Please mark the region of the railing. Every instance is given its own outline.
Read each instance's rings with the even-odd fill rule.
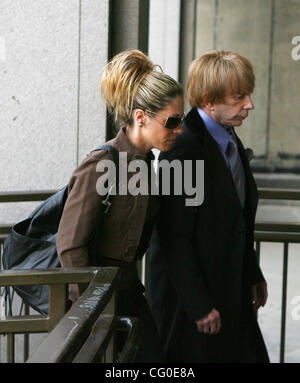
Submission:
[[[46,199],[56,192],[53,190],[48,191],[36,192],[0,192],[0,203],[27,202],[42,201]],[[1,284],[0,283],[1,302],[0,309],[3,310],[2,302],[5,298],[5,314],[9,313],[12,317],[12,302],[14,297],[14,293],[13,291],[1,288]],[[15,338],[14,334],[9,333],[7,336],[7,362],[13,362],[15,358]],[[2,245],[5,239],[11,230],[11,225],[5,225],[1,224],[0,227],[0,271],[2,267]],[[29,333],[24,331],[24,344],[23,357],[24,361],[28,359],[29,353]],[[30,310],[28,305],[22,302],[21,307],[19,311],[19,316],[23,313],[28,317]],[[8,304],[10,306],[7,308]],[[0,345],[1,348],[1,342]]]
[[[0,203],[4,203],[25,202],[29,202],[42,201],[48,198],[56,192],[55,190],[47,190],[49,191],[33,192],[1,192],[0,195]],[[0,245],[2,244],[9,233],[10,233],[11,229],[11,225],[5,225],[1,224],[0,227]]]
[[[49,315],[29,315],[29,306],[23,303],[19,315],[13,315],[11,309],[9,315],[3,316],[3,310],[0,321],[0,334],[7,335],[7,362],[15,362],[15,334],[24,334],[24,361],[31,362],[75,362],[79,363],[96,362],[127,362],[133,360],[140,340],[140,324],[136,318],[122,317],[115,316],[115,294],[118,268],[92,268],[75,268],[63,269],[14,271],[16,270],[0,271],[0,286],[37,285],[49,285]],[[42,192],[30,192],[0,193],[0,202],[12,202],[41,201],[51,196],[56,191],[46,191]],[[69,283],[89,283],[88,288],[66,314]],[[29,359],[29,336],[33,333],[50,333]],[[127,332],[127,338],[122,350],[117,355],[114,346],[115,339],[119,332]],[[0,225],[0,247],[11,230],[10,225]]]
[[[125,322],[132,329],[134,323],[134,331],[130,331],[129,338],[130,342],[127,341],[127,349],[123,350],[123,358],[127,361],[134,357],[136,349],[139,332],[138,324],[135,319],[127,318],[119,318],[114,315],[114,294],[116,282],[116,268],[102,268],[97,271],[89,286],[79,299],[62,319],[29,359],[28,363],[48,363],[71,362],[79,363],[104,362],[115,362],[114,338],[113,335]]]
[[[280,362],[284,363],[285,345],[286,319],[287,287],[288,267],[288,249],[289,243],[300,243],[300,223],[257,222],[255,228],[255,237],[258,260],[260,259],[260,254],[261,242],[282,242],[284,247],[283,260],[282,304],[281,305],[281,323],[280,346]],[[46,191],[44,192],[33,192],[25,193],[21,192],[13,193],[0,193],[0,202],[12,202],[39,201],[49,197],[55,191]],[[266,199],[275,200],[300,200],[300,190],[270,189],[259,189],[259,196],[260,200]],[[101,331],[102,328],[106,335],[117,322],[105,314],[102,315],[92,331]],[[10,225],[0,225],[0,245],[10,231]],[[50,317],[43,325],[39,324],[43,329],[48,331],[58,319],[52,319],[50,312]],[[134,347],[132,346],[132,337],[136,339],[136,331],[131,331],[127,346],[133,353]],[[67,329],[70,318],[64,317],[59,328],[63,328]],[[47,337],[47,342],[53,342],[58,345],[56,335],[51,333],[51,337]],[[57,288],[57,294],[62,297],[65,293],[63,287]],[[119,319],[119,324],[126,323],[128,327],[132,326],[129,320]],[[77,317],[76,311],[78,306],[74,306],[74,311],[71,317]],[[82,352],[74,359],[79,361],[83,354],[88,354]],[[8,343],[13,343],[13,337],[8,337]],[[13,360],[12,350],[9,356],[9,360]],[[62,309],[60,309],[58,316],[62,316]],[[91,337],[89,341],[91,343],[95,337]],[[46,275],[47,274],[43,274],[43,279]],[[56,298],[63,300],[64,298]],[[41,279],[38,283],[41,284]],[[85,347],[88,347],[88,342]]]
[[[20,271],[9,270],[0,272],[0,285],[4,286],[49,284],[49,315],[9,316],[0,320],[0,334],[5,334],[8,338],[8,362],[14,362],[14,335],[21,333],[40,333],[45,332],[50,333],[26,362],[33,363],[44,363],[73,362],[80,363],[103,362],[118,362],[131,361],[134,357],[139,343],[140,335],[139,321],[135,318],[115,317],[115,301],[114,296],[117,283],[118,268],[70,268],[46,270]],[[69,283],[89,283],[88,287],[76,303],[72,307],[66,314],[67,288]],[[115,336],[121,331],[128,331],[127,340],[121,352],[117,356],[114,346]]]
[[[280,353],[279,357],[280,363],[284,363],[285,355],[285,345],[286,323],[287,290],[288,268],[289,243],[300,243],[300,223],[257,222],[255,226],[255,238],[258,261],[260,261],[260,256],[261,242],[278,242],[283,243],[283,271],[282,286],[281,309],[280,348]],[[259,199],[261,200],[265,199],[270,200],[285,200],[300,201],[300,190],[276,189],[261,188],[259,191]]]

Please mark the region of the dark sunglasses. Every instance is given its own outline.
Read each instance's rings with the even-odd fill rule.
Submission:
[[[185,118],[185,113],[184,115],[180,117],[181,116],[165,116],[167,117],[164,124],[162,125],[166,128],[170,130],[174,130],[175,129],[184,122]],[[153,112],[146,110],[144,110],[150,114],[153,114]]]
[[[164,124],[165,128],[172,130],[176,129],[179,125],[183,124],[183,123],[185,119],[185,115],[181,116],[183,117],[175,116],[168,116]]]

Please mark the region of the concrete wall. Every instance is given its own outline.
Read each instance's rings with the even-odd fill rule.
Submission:
[[[109,0],[1,0],[0,5],[0,35],[1,39],[0,76],[1,80],[0,95],[0,191],[56,189],[66,184],[72,172],[87,152],[105,140],[106,122],[105,108],[100,98],[99,85],[101,70],[107,61],[108,49],[108,26]],[[4,221],[8,215],[10,223],[20,217],[26,209],[20,208],[11,210],[9,206],[0,206],[0,221]]]
[[[160,65],[165,73],[177,80],[179,79],[179,70],[180,26],[180,0],[150,0],[149,25],[149,56],[154,63]],[[157,161],[159,154],[159,150],[153,148],[153,152]]]
[[[67,183],[72,172],[89,151],[104,141],[106,136],[106,117],[105,106],[100,97],[99,86],[101,71],[109,57],[126,48],[138,48],[148,52],[148,42],[149,0],[139,0],[54,0],[2,0],[0,4],[0,74],[1,78],[0,97],[0,191],[58,189]],[[180,0],[150,0],[150,19],[149,53],[154,62],[160,64],[165,72],[178,78],[180,17]],[[12,223],[23,218],[32,210],[36,203],[19,203],[17,204],[0,204],[0,223]]]
[[[276,163],[279,157],[284,166],[299,166],[300,162],[300,109],[299,105],[300,61],[292,60],[291,53],[294,47],[291,43],[294,36],[300,35],[300,4],[299,0],[275,0],[273,6],[273,18],[274,22],[273,33],[273,45],[272,56],[270,96],[270,118],[269,141],[269,152],[270,160]]]
[[[299,0],[238,0],[197,0],[196,32],[195,45],[195,56],[198,56],[211,49],[226,50],[234,50],[249,58],[254,65],[256,76],[256,87],[253,97],[255,105],[255,111],[251,112],[250,116],[238,131],[246,144],[254,149],[256,157],[252,165],[270,170],[281,169],[292,170],[296,167],[300,171],[299,143],[300,139],[300,114],[298,84],[300,76],[300,62],[292,59],[291,52],[294,47],[291,43],[293,37],[300,34],[299,24],[300,10]]]
[[[162,67],[165,73],[178,80],[179,72],[179,49],[180,27],[180,0],[151,0],[150,3],[149,39],[149,55],[151,59]]]
[[[128,49],[139,49],[146,53],[148,52],[149,13],[149,0],[111,0],[111,6],[110,10],[111,14],[110,45],[110,56],[112,57],[119,52]]]

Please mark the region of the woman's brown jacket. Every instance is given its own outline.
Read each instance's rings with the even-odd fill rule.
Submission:
[[[74,172],[70,180],[68,190],[68,196],[60,222],[57,239],[57,250],[62,267],[81,267],[90,266],[88,254],[89,239],[95,228],[101,209],[101,204],[104,197],[98,194],[96,187],[97,180],[104,174],[96,171],[97,164],[103,160],[111,160],[109,153],[105,150],[91,152]],[[134,259],[142,232],[147,210],[149,195],[139,195],[135,196],[128,194],[113,196],[111,200],[112,204],[101,225],[100,233],[95,240],[95,248],[97,253],[106,257],[130,262]],[[146,160],[130,142],[122,128],[115,138],[106,143],[113,146],[120,152],[127,153],[127,161],[138,160]],[[78,292],[74,285],[70,290],[70,299],[75,301],[78,297]],[[128,181],[135,173],[127,173]]]

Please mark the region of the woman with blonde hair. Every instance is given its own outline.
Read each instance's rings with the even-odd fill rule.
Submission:
[[[97,182],[102,173],[97,170],[102,161],[111,159],[107,150],[92,151],[74,172],[69,183],[68,196],[60,223],[57,241],[57,248],[62,267],[79,267],[103,265],[121,267],[121,279],[117,294],[116,315],[131,315],[141,319],[143,334],[141,346],[135,361],[152,362],[163,362],[159,339],[144,294],[144,287],[138,278],[136,261],[142,257],[148,247],[157,212],[157,197],[147,194],[125,195],[117,189],[116,195],[112,197],[112,203],[94,239],[94,251],[98,258],[91,264],[89,253],[90,238],[94,231],[101,211],[101,206],[104,196],[97,192]],[[121,127],[115,138],[105,143],[118,150],[119,153],[126,153],[127,165],[133,160],[141,160],[145,162],[150,173],[150,168],[153,164],[152,147],[165,152],[172,147],[178,134],[182,132],[183,112],[183,90],[180,84],[170,77],[157,69],[145,54],[137,50],[128,50],[118,54],[107,64],[101,79],[101,92],[109,111],[113,113],[117,124]],[[70,285],[70,301],[75,302],[83,291],[81,285]],[[127,171],[128,184],[135,173]]]

